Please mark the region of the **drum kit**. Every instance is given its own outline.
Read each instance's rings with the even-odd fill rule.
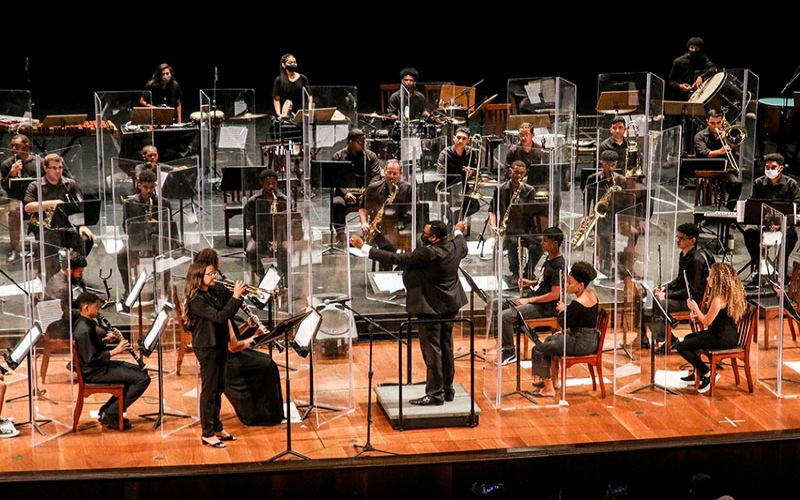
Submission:
[[[211,122],[214,126],[218,126],[225,120],[225,116],[223,112],[219,110],[209,111],[197,111],[190,114],[190,120],[196,124],[205,123]]]

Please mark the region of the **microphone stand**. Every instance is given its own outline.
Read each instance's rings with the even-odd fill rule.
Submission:
[[[385,450],[378,449],[372,446],[371,441],[372,411],[372,396],[374,372],[373,369],[373,328],[368,328],[369,334],[369,361],[368,384],[367,419],[367,435],[365,444],[362,445],[354,444],[355,449],[361,448],[361,450],[352,457],[354,458],[358,457],[367,452],[378,452],[393,455],[397,455],[397,453]],[[371,319],[354,310],[343,301],[340,304],[345,308],[370,325],[384,332],[397,339],[395,335]]]
[[[212,160],[211,168],[215,178],[221,177],[220,176],[217,169],[217,160],[218,150],[216,137],[217,117],[217,103],[216,98],[218,75],[217,66],[214,67],[214,78],[212,96],[211,111],[209,119],[209,122],[211,134]]]
[[[788,114],[788,96],[784,96],[790,87],[800,75],[800,66],[798,66],[789,81],[785,85],[781,91],[780,95],[783,97],[783,102],[780,111],[780,117],[778,135],[777,151],[784,153],[783,149],[785,145],[785,121]],[[797,152],[800,145],[795,147],[795,157],[797,156]]]

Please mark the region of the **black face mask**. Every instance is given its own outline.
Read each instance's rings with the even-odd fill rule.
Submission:
[[[285,67],[287,71],[295,72],[298,70],[298,66],[295,64],[293,65],[286,65]]]
[[[431,243],[426,237],[421,235],[419,239],[421,245],[423,246],[427,246],[431,244]]]

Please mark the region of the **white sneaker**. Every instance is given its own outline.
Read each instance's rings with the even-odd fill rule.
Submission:
[[[13,422],[7,419],[6,418],[6,422],[0,423],[0,438],[9,438],[14,437],[20,434],[20,431],[14,427]]]

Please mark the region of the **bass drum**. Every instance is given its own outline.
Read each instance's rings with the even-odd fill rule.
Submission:
[[[741,85],[736,78],[728,73],[722,71],[715,74],[710,78],[704,81],[701,87],[697,90],[689,97],[688,102],[703,103],[706,109],[735,109],[741,111],[742,107],[742,89]]]
[[[758,100],[758,123],[759,129],[765,138],[780,138],[782,133],[782,138],[793,138],[795,116],[793,115],[794,103],[794,98],[763,98]]]

